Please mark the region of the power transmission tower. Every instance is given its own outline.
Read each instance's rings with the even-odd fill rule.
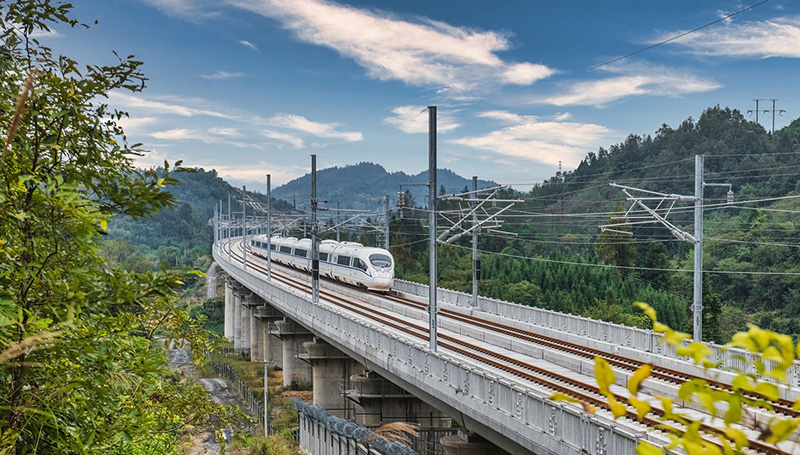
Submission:
[[[787,111],[780,109],[776,109],[776,104],[779,99],[754,99],[756,106],[756,110],[747,110],[748,114],[752,114],[755,113],[755,119],[756,123],[759,123],[758,118],[759,112],[762,112],[765,114],[771,113],[772,117],[772,123],[771,134],[774,134],[775,128],[775,116],[777,112],[781,116]],[[759,108],[759,101],[771,101],[772,105],[772,109],[765,109],[762,111]]]

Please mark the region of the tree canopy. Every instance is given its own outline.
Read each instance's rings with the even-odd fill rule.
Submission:
[[[145,447],[163,443],[189,422],[200,423],[212,412],[203,390],[170,373],[161,337],[189,342],[194,350],[202,351],[207,343],[202,332],[174,302],[187,270],[130,271],[99,255],[98,245],[116,214],[142,218],[175,205],[175,198],[163,188],[176,182],[167,162],[161,172],[136,170],[133,159],[144,152],[128,142],[118,122],[125,115],[104,102],[113,90],[141,91],[146,81],[136,58],[113,55],[113,63],[81,65],[67,56],[56,55],[34,37],[56,25],[83,26],[71,16],[71,4],[45,0],[0,1],[0,32],[2,36],[0,67],[0,247],[0,454],[53,453],[126,453],[136,444]]]

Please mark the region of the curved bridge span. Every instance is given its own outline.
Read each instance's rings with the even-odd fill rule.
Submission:
[[[427,336],[427,286],[396,280],[395,291],[388,295],[365,292],[333,282],[320,282],[320,302],[312,303],[309,278],[302,273],[273,264],[271,279],[267,275],[266,261],[247,252],[245,261],[240,237],[216,242],[212,255],[228,277],[226,292],[226,336],[233,339],[238,349],[250,350],[253,361],[273,360],[283,367],[285,385],[298,370],[296,358],[311,364],[315,403],[338,410],[331,395],[349,397],[368,416],[362,424],[379,424],[387,414],[386,403],[402,401],[406,419],[411,417],[410,409],[430,417],[426,425],[446,425],[452,418],[460,427],[483,437],[476,443],[464,436],[443,442],[447,453],[472,453],[633,455],[641,439],[662,447],[669,444],[667,436],[646,423],[624,418],[614,421],[603,408],[590,415],[577,406],[548,399],[556,390],[586,394],[585,402],[592,398],[594,354],[606,352],[669,369],[693,370],[650,332],[484,298],[474,308],[468,295],[440,289],[439,350],[431,352]],[[671,386],[656,384],[644,392],[669,395]],[[617,387],[623,388],[631,373],[617,370]],[[257,324],[271,321],[275,328],[258,335]],[[375,377],[384,382],[377,391],[367,386]],[[410,394],[422,403],[408,406]],[[280,338],[282,347],[275,348],[276,337]],[[346,356],[349,367],[341,367]],[[379,410],[373,413],[377,399]]]

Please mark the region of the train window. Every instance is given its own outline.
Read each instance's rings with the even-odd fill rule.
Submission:
[[[294,253],[295,256],[306,257],[307,257],[307,250],[303,249],[295,248]]]
[[[328,253],[324,252],[320,252],[319,255],[319,259],[322,261],[328,261]]]
[[[391,266],[392,262],[390,257],[386,255],[382,254],[373,254],[369,256],[370,263],[376,267],[383,268],[387,268]]]
[[[337,259],[337,264],[342,265],[349,266],[350,264],[350,259],[352,259],[348,256],[340,255]]]
[[[354,258],[354,261],[353,266],[365,271],[367,270],[367,266],[365,262],[362,260],[358,258]]]
[[[271,243],[270,245],[270,249],[274,251],[275,249],[276,251],[276,245]]]
[[[280,252],[285,253],[291,254],[291,247],[289,246],[281,246],[279,250]]]

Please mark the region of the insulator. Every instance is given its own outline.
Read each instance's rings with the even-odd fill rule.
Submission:
[[[729,191],[727,193],[727,202],[728,204],[732,204],[734,199],[734,194],[732,190],[730,188]]]

